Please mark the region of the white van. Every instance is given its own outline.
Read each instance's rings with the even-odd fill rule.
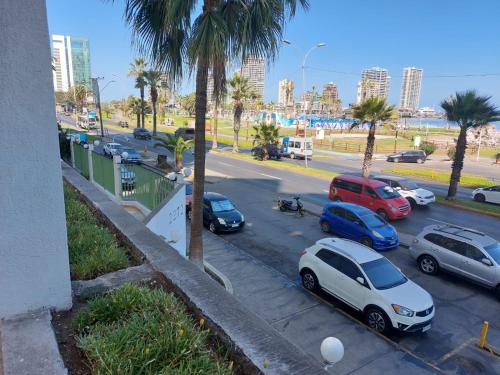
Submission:
[[[281,140],[281,147],[283,156],[288,156],[293,159],[296,158],[305,158],[307,154],[308,158],[312,157],[313,153],[313,145],[312,138],[296,137],[283,137]]]

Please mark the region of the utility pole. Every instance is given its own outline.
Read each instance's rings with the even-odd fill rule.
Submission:
[[[99,114],[100,127],[101,131],[101,138],[104,138],[104,129],[103,125],[102,114],[100,96],[101,91],[103,91],[109,84],[115,82],[114,80],[109,81],[103,88],[102,90],[99,89],[99,80],[103,80],[105,78],[103,77],[99,77],[95,78],[92,78],[93,84],[94,89],[95,87],[95,92]]]

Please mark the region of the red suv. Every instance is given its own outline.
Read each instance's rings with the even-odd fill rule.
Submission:
[[[383,218],[392,220],[406,217],[411,211],[410,203],[395,190],[386,184],[380,181],[356,176],[346,175],[341,175],[334,178],[330,185],[329,198],[330,200],[354,203],[370,209],[378,214]]]

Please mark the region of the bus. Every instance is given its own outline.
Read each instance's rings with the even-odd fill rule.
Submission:
[[[92,111],[89,112],[85,114],[78,115],[77,120],[77,126],[83,129],[87,129],[88,130],[97,128],[97,123],[96,118],[97,120],[96,112]]]

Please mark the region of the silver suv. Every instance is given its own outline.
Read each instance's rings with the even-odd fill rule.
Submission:
[[[435,274],[441,269],[455,273],[479,284],[494,290],[497,297],[500,301],[500,243],[492,238],[479,231],[452,225],[438,225],[426,226],[421,233],[417,235],[410,247],[410,252],[413,258],[417,260],[420,270],[427,274]]]

